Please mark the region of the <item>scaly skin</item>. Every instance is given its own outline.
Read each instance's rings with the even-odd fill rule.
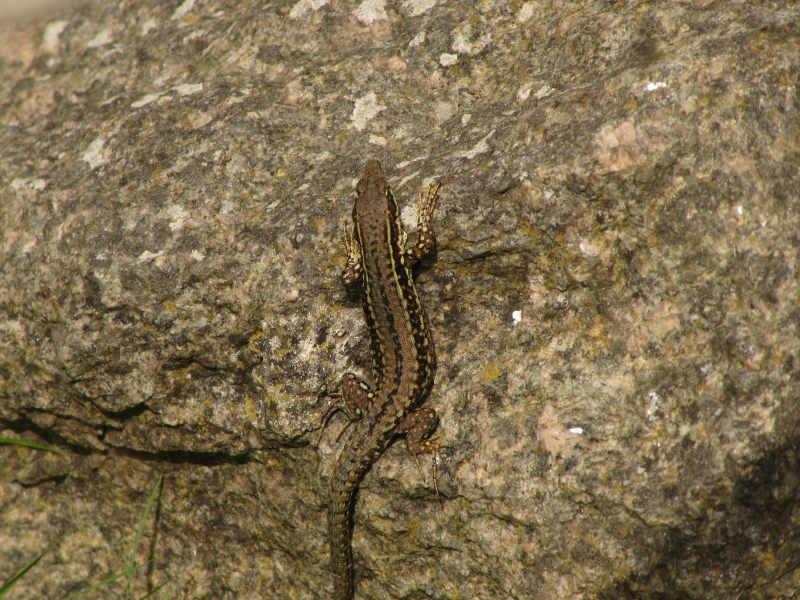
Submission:
[[[428,437],[436,428],[438,419],[433,409],[418,408],[432,387],[436,365],[435,351],[426,316],[417,294],[411,271],[412,264],[431,250],[435,243],[431,222],[438,194],[439,185],[432,186],[419,203],[418,242],[407,249],[397,206],[379,163],[373,160],[367,163],[364,173],[356,188],[357,195],[353,211],[354,234],[345,234],[345,248],[349,259],[342,277],[348,285],[359,282],[362,288],[362,304],[369,331],[374,389],[349,372],[342,378],[341,401],[332,406],[332,410],[341,410],[349,416],[352,426],[331,478],[328,523],[335,600],[351,600],[354,594],[352,550],[351,546],[352,518],[357,488],[362,478],[398,434],[406,434],[406,444],[412,454],[435,453],[440,446]]]

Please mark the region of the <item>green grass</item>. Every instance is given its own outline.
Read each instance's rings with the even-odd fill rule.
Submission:
[[[38,563],[41,558],[51,551],[56,544],[52,544],[36,557],[27,565],[9,579],[0,589],[0,598],[6,595],[11,588],[31,569]]]
[[[110,584],[126,576],[128,579],[125,591],[125,600],[132,600],[130,590],[134,574],[143,567],[152,564],[152,560],[142,564],[136,563],[136,554],[142,540],[147,522],[151,514],[160,490],[163,476],[159,476],[150,493],[139,521],[135,536],[132,545],[128,568],[67,597],[66,600],[73,600]],[[10,578],[0,587],[0,598],[6,595],[39,561],[56,547],[61,540],[61,538],[49,546]],[[27,441],[9,438],[0,438],[0,444],[12,444],[50,452],[58,454],[57,450]],[[151,597],[169,582],[168,580],[137,600],[146,600]]]
[[[57,454],[61,454],[58,450],[45,446],[31,442],[23,440],[11,438],[0,438],[0,444],[9,444],[23,446],[46,451],[51,452]]]

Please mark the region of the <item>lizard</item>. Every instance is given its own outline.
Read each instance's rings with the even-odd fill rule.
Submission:
[[[406,247],[407,236],[400,221],[398,206],[378,161],[369,160],[356,187],[356,198],[352,212],[353,232],[346,226],[343,240],[347,262],[341,277],[346,285],[360,284],[363,310],[368,329],[373,374],[372,387],[350,372],[344,375],[334,403],[323,414],[323,426],[332,413],[341,410],[349,419],[347,427],[352,426],[331,476],[328,515],[330,558],[335,600],[352,600],[354,592],[352,546],[352,524],[356,493],[361,479],[397,436],[405,433],[407,448],[414,458],[423,453],[432,453],[434,458],[441,447],[432,435],[440,421],[434,410],[420,406],[432,387],[436,368],[436,354],[426,315],[415,288],[412,271],[413,264],[432,250],[436,244],[431,222],[441,184],[432,184],[418,202],[417,242]]]

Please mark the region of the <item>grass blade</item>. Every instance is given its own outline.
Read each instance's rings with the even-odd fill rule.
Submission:
[[[60,454],[60,452],[53,448],[35,443],[19,439],[9,438],[0,438],[0,444],[10,444],[28,447],[32,448],[51,452],[56,454]]]
[[[140,564],[112,576],[85,589],[70,595],[65,600],[72,600],[113,582],[119,579],[130,575],[142,568],[152,563],[154,561],[147,561],[146,563]]]
[[[52,544],[36,557],[26,566],[0,587],[0,597],[3,597],[25,574],[39,562],[39,560],[52,550],[55,544]]]
[[[132,569],[136,564],[136,555],[148,520],[159,493],[163,475],[159,475],[157,480],[152,489],[145,506],[145,509],[140,519],[133,544],[130,558],[129,569]],[[130,598],[131,578],[127,583],[125,596],[126,600]]]
[[[169,580],[165,581],[165,582],[158,586],[150,592],[140,598],[139,600],[146,600],[152,596],[162,588],[168,583],[169,583]]]

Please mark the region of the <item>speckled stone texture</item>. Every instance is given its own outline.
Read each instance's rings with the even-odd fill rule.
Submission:
[[[165,582],[156,599],[318,599],[331,593],[324,512],[341,416],[319,435],[324,395],[348,369],[369,376],[368,342],[359,304],[340,285],[342,225],[351,211],[354,183],[368,158],[378,158],[405,207],[434,178],[444,182],[437,214],[438,256],[418,271],[418,288],[431,320],[440,365],[429,405],[438,411],[446,450],[437,466],[440,502],[435,498],[430,462],[418,469],[401,444],[394,444],[363,481],[354,516],[357,599],[796,599],[800,583],[800,92],[800,4],[746,0],[541,2],[330,1],[240,2],[185,0],[69,4],[2,23],[0,39],[0,436],[52,445],[60,454],[0,445],[0,581],[54,542],[54,548],[8,596],[11,600],[59,599],[126,568],[147,495],[161,473],[163,485],[136,556],[149,564],[133,576],[130,597],[138,599]],[[124,598],[127,582],[121,579],[86,598]]]

